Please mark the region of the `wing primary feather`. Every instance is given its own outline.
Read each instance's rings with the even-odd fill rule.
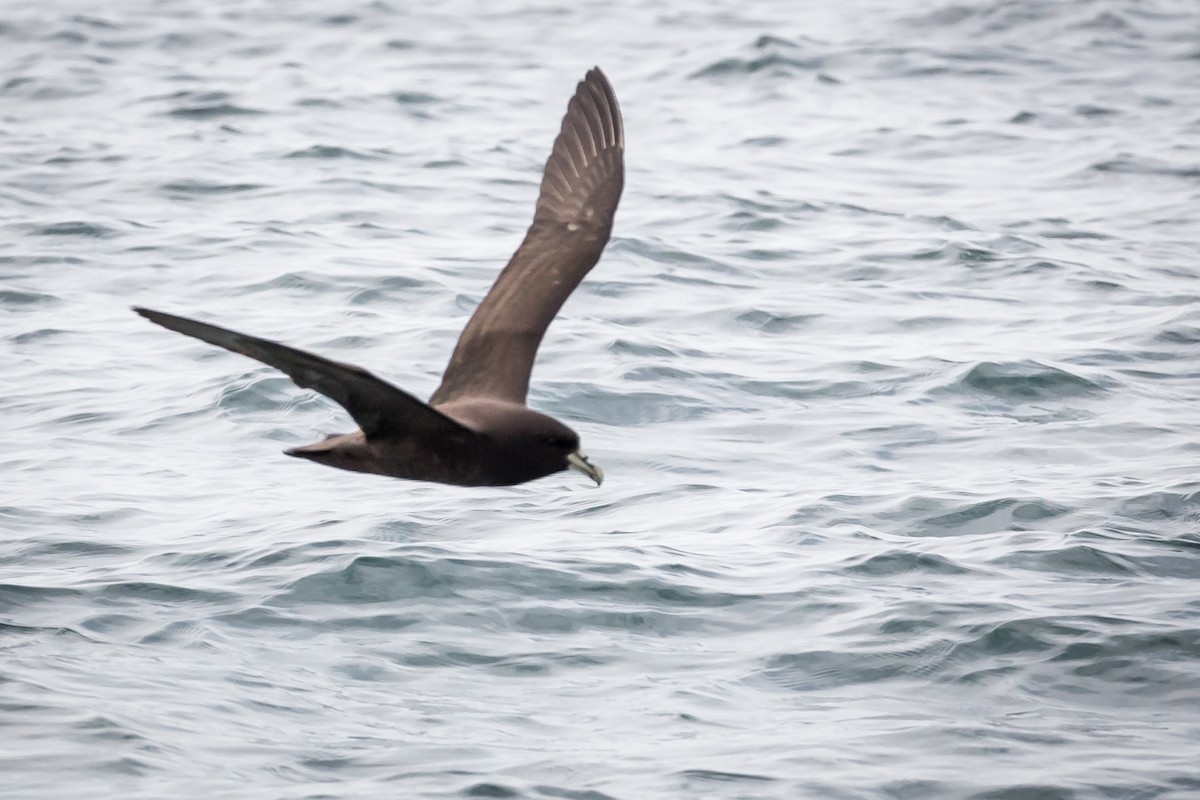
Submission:
[[[598,113],[594,114],[590,113],[595,111],[594,106],[589,109],[583,101],[580,106],[584,116],[583,125],[583,132],[586,136],[586,141],[590,146],[591,156],[596,158],[599,154],[599,148],[596,141],[596,137],[593,131],[593,125],[589,124],[592,118],[598,118]],[[592,99],[586,95],[582,99],[589,101]],[[584,137],[580,136],[581,145]],[[587,156],[586,151],[583,155]]]
[[[608,136],[610,123],[593,91],[589,91],[583,98],[590,104],[590,118],[599,124],[586,126],[592,143],[593,155],[598,156],[599,150],[604,149],[606,145],[612,141]],[[598,145],[593,134],[593,127],[600,140]]]
[[[576,178],[580,177],[580,172],[572,157],[570,148],[568,143],[564,139],[564,144],[566,144],[561,152],[566,161],[571,168]]]
[[[592,143],[591,137],[586,125],[577,120],[572,122],[572,126],[575,134],[575,139],[574,144],[576,148],[575,154],[586,169],[591,159],[591,151],[594,146]]]

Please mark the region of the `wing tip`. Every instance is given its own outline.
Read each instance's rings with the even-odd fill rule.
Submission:
[[[164,328],[198,338],[203,338],[184,328],[195,326],[203,328],[211,328],[215,327],[208,324],[184,317],[139,306],[130,306],[134,312],[151,322]]]
[[[612,141],[606,142],[611,148],[624,151],[623,118],[614,88],[604,71],[597,65],[588,70],[577,88],[576,96],[580,96],[590,87],[598,93],[598,97],[593,94],[593,101],[597,103],[597,111],[603,116],[606,112],[610,120],[600,120],[601,124],[611,125],[610,131],[603,131],[607,138],[610,133]]]
[[[545,166],[534,219],[586,224],[594,228],[600,220],[609,226],[624,182],[624,140],[622,114],[614,91],[600,66],[593,66],[579,83],[567,106],[559,131]],[[603,220],[594,219],[593,212],[599,212]]]
[[[172,315],[144,307],[135,305],[130,307],[135,313],[151,322],[164,327],[169,327],[167,323],[172,317]]]

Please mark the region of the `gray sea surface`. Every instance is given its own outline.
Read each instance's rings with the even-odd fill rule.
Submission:
[[[3,798],[816,798],[820,800],[1182,800],[1200,797],[1200,13],[1195,0],[1024,0],[482,3],[5,0],[0,10],[0,790]],[[611,245],[548,331],[529,402],[573,426],[609,478],[600,489],[572,472],[514,488],[471,490],[337,472],[283,456],[280,450],[354,427],[343,410],[263,365],[152,326],[128,311],[132,303],[199,317],[361,365],[423,397],[435,388],[456,336],[529,225],[542,168],[574,84],[596,63],[608,73],[625,112],[628,178]]]

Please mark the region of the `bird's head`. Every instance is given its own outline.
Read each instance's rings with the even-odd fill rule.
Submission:
[[[581,472],[600,485],[604,479],[601,468],[591,463],[581,450],[579,435],[566,425],[551,417],[523,406],[503,402],[489,403],[472,403],[470,410],[458,408],[455,415],[488,440],[498,460],[510,467],[509,482],[515,484],[571,469]]]

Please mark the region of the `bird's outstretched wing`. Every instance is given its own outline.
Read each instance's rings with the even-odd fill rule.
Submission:
[[[601,71],[593,67],[579,84],[570,102],[544,172],[534,218],[524,240],[472,316],[459,339],[441,384],[429,402],[439,404],[465,397],[489,397],[524,404],[535,354],[546,330],[569,295],[598,260],[608,240],[624,180],[624,135],[621,115],[613,89]]]
[[[468,429],[416,398],[359,367],[334,361],[288,346],[186,318],[135,306],[137,313],[158,325],[257,360],[284,372],[299,386],[317,391],[345,408],[368,437],[409,432],[418,436],[431,435],[438,436],[453,432],[474,435]]]

